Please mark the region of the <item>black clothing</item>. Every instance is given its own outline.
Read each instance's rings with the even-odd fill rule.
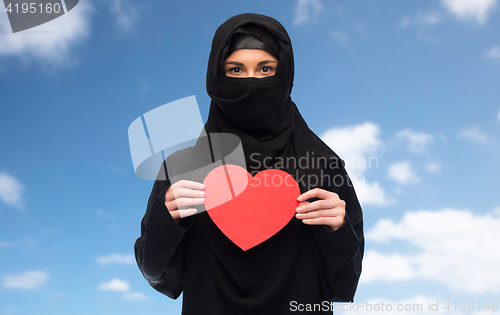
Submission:
[[[264,50],[268,52],[275,57],[278,58],[277,51],[262,41],[258,39],[255,35],[243,33],[235,33],[232,37],[228,52],[226,58],[230,56],[235,50],[242,49],[259,49]]]
[[[177,225],[164,205],[165,193],[171,183],[168,176],[166,181],[156,180],[151,193],[146,213],[141,225],[141,236],[135,244],[136,260],[144,276],[155,289],[172,298],[177,298],[183,291],[183,314],[229,314],[239,315],[252,314],[294,314],[291,302],[323,305],[322,309],[301,314],[331,314],[323,301],[352,301],[360,274],[364,245],[361,208],[340,158],[309,129],[290,97],[293,81],[293,56],[290,39],[282,25],[272,18],[255,14],[243,14],[231,18],[219,27],[214,37],[207,75],[207,90],[212,99],[209,115],[205,128],[208,133],[230,133],[238,136],[243,147],[247,170],[253,175],[269,167],[285,170],[297,180],[302,193],[316,187],[337,193],[346,203],[346,222],[335,232],[326,232],[319,226],[309,226],[294,217],[283,229],[266,241],[246,251],[242,251],[221,232],[205,212],[181,220]],[[271,47],[277,47],[279,59],[276,75],[262,79],[225,77],[221,63],[229,48],[232,35],[245,29]],[[205,142],[200,139],[195,146],[173,153],[167,160],[179,174],[208,165],[223,158],[234,146],[229,144],[220,151],[214,149],[207,158]],[[305,168],[301,163],[301,158],[308,163]]]

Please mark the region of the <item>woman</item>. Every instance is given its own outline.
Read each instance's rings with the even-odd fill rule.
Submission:
[[[293,55],[290,38],[282,25],[271,17],[255,14],[240,14],[229,19],[219,27],[214,37],[207,72],[207,91],[212,100],[205,129],[208,134],[227,133],[238,136],[243,148],[247,170],[253,175],[267,168],[274,168],[286,171],[296,179],[301,191],[296,216],[277,233],[262,243],[246,251],[235,246],[217,227],[206,212],[194,215],[204,202],[202,179],[172,182],[168,179],[155,182],[141,227],[141,236],[135,244],[136,258],[143,275],[156,290],[174,299],[183,291],[183,314],[287,314],[302,310],[306,314],[332,314],[331,301],[352,301],[360,274],[364,245],[361,208],[340,158],[309,129],[290,97],[294,72]],[[200,157],[205,145],[200,140],[194,147],[179,151],[167,158],[178,173],[199,169],[218,159],[222,159],[233,147],[211,152],[211,162]]]

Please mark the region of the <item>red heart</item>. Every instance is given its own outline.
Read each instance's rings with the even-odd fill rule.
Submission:
[[[205,206],[210,217],[220,230],[235,244],[245,251],[265,241],[281,230],[295,215],[298,204],[297,198],[300,194],[300,189],[294,178],[283,170],[270,169],[259,172],[254,178],[243,168],[236,165],[226,164],[213,169],[206,177],[204,181],[205,189]]]

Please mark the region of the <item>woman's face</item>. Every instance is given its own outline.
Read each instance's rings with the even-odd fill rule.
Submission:
[[[224,62],[224,70],[227,77],[237,77],[246,78],[250,77],[261,78],[275,75],[278,61],[275,57],[265,50],[259,49],[236,49]]]

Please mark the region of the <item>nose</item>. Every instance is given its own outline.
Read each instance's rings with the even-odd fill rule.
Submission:
[[[252,70],[250,70],[249,72],[248,70],[248,75],[245,77],[255,77],[256,73]]]

